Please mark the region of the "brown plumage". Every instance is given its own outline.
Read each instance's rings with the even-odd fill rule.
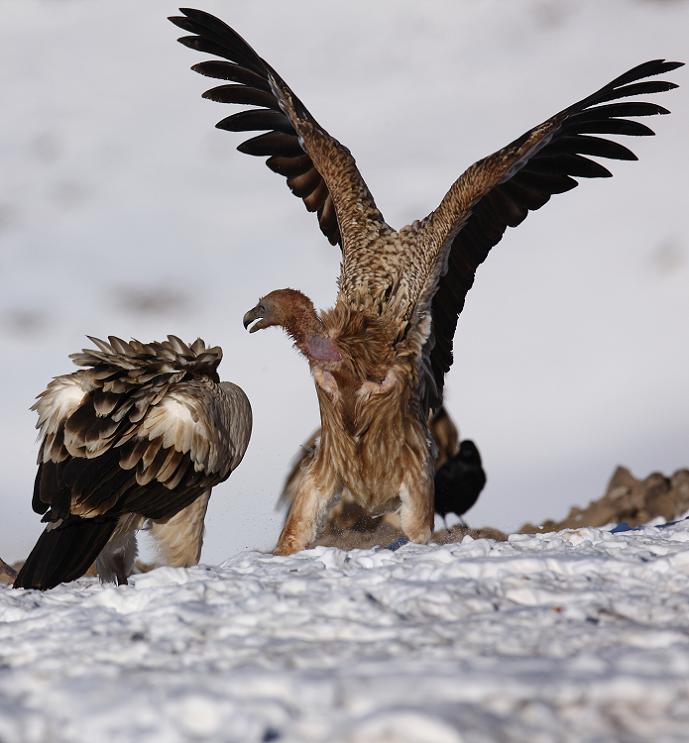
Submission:
[[[54,378],[33,407],[39,415],[40,444],[32,507],[48,524],[14,582],[15,587],[46,589],[82,576],[95,559],[101,579],[125,582],[136,556],[135,532],[149,520],[169,562],[194,564],[198,559],[205,511],[211,488],[228,478],[241,461],[250,439],[252,420],[250,403],[238,385],[219,381],[217,368],[223,356],[220,347],[207,347],[200,338],[189,346],[173,335],[165,341],[146,344],[133,340],[128,343],[111,336],[108,343],[91,337],[97,348],[70,355],[73,361],[84,369]],[[174,548],[190,532],[191,546]]]
[[[252,330],[281,324],[308,360],[316,384],[323,433],[277,546],[277,553],[295,552],[310,543],[330,499],[346,487],[369,512],[401,505],[401,525],[410,540],[424,542],[430,537],[432,512],[432,462],[427,425],[428,413],[440,404],[444,378],[452,363],[452,343],[458,317],[478,267],[509,226],[517,226],[530,212],[543,206],[552,195],[575,188],[578,178],[607,177],[611,172],[588,156],[630,160],[636,157],[629,149],[600,135],[651,135],[649,127],[631,119],[668,112],[657,104],[617,99],[671,90],[674,83],[646,79],[676,69],[681,63],[656,60],[641,64],[531,130],[497,152],[475,163],[454,183],[436,210],[421,220],[396,231],[384,221],[349,151],[322,129],[281,77],[230,27],[203,11],[182,9],[183,16],[170,19],[191,35],[179,40],[187,46],[223,59],[197,63],[196,72],[231,82],[204,93],[211,100],[259,107],[224,118],[217,127],[231,131],[265,131],[240,145],[242,153],[268,157],[267,166],[287,178],[288,187],[317,215],[322,232],[342,249],[342,265],[335,307],[318,315],[307,297],[293,290],[273,291],[245,316],[245,325],[258,320]]]
[[[376,528],[379,522],[378,514],[370,514],[359,505],[356,498],[345,489],[338,500],[330,507],[324,520],[326,528],[332,532],[340,532],[347,529],[367,530]],[[445,407],[441,406],[432,416],[429,422],[429,429],[433,441],[435,454],[434,460],[435,478],[445,464],[458,454],[459,446],[459,433],[457,428]],[[302,444],[285,481],[282,492],[278,500],[278,507],[285,507],[289,513],[295,495],[298,491],[301,479],[306,474],[320,442],[321,432],[320,427]],[[399,521],[394,514],[388,512],[384,517],[399,528]]]

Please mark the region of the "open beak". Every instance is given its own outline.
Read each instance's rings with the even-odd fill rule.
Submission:
[[[263,328],[268,327],[268,322],[264,319],[265,307],[260,303],[245,314],[243,318],[243,324],[245,329],[249,329],[249,332],[252,333]],[[249,327],[254,320],[260,320],[250,328]]]

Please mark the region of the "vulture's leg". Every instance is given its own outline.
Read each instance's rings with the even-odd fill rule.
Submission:
[[[211,491],[208,490],[186,507],[163,523],[153,523],[150,532],[158,547],[163,564],[174,567],[188,567],[198,564],[202,550],[204,531],[204,521]]]
[[[118,551],[113,557],[113,564],[117,585],[128,585],[127,573],[128,575],[127,566],[125,560],[125,556],[123,551]]]
[[[100,580],[104,583],[115,582],[119,585],[127,584],[127,579],[132,573],[137,553],[136,530],[141,524],[144,518],[131,514],[126,514],[120,517],[118,524],[112,536],[97,558],[95,563]]]
[[[411,541],[424,544],[429,542],[433,529],[434,518],[433,497],[433,477],[428,466],[422,466],[417,470],[408,471],[404,479],[400,492],[401,507],[400,512],[400,518],[402,531]]]
[[[304,549],[316,539],[319,527],[326,515],[330,504],[336,493],[336,485],[322,486],[323,477],[315,478],[314,466],[309,466],[301,477],[295,492],[294,499],[284,527],[281,533],[274,551],[275,555],[289,555]]]

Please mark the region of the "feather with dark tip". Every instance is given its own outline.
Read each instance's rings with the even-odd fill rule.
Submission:
[[[232,115],[215,124],[217,128],[233,132],[239,132],[255,130],[273,130],[287,134],[296,139],[296,136],[293,128],[285,116],[279,112],[260,109],[252,109],[254,110],[243,111]],[[258,154],[265,155],[265,151]],[[247,149],[241,150],[246,153]]]
[[[289,157],[300,156],[303,152],[296,136],[280,132],[274,131],[251,138],[240,144],[237,148],[241,153],[257,156],[277,155]],[[222,120],[215,127],[222,128]]]
[[[216,102],[225,103],[230,103],[268,107],[276,107],[278,103],[274,96],[268,91],[250,87],[246,85],[224,85],[210,89],[203,93],[202,97]]]

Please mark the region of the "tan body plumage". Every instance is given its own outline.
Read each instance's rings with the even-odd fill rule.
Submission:
[[[14,587],[45,589],[82,576],[94,560],[102,581],[126,582],[136,555],[136,531],[150,522],[167,563],[180,565],[197,563],[202,542],[203,520],[211,488],[228,478],[244,456],[251,435],[252,420],[250,403],[238,385],[219,381],[216,369],[223,356],[220,347],[208,347],[200,339],[189,345],[170,335],[166,341],[146,344],[110,337],[108,342],[91,339],[98,348],[71,355],[75,363],[86,368],[53,379],[34,405],[39,417],[40,446],[32,507],[48,524],[18,575]]]
[[[337,532],[354,527],[359,528],[376,528],[378,514],[360,506],[356,498],[344,487],[339,498],[329,509],[326,518],[326,526],[331,531]],[[457,454],[459,447],[459,431],[443,405],[434,414],[429,422],[429,428],[435,451],[434,468],[436,473],[446,462]],[[278,507],[286,507],[289,511],[299,486],[300,480],[308,471],[310,464],[319,448],[322,430],[318,428],[302,445],[285,480],[285,484],[278,500]],[[399,516],[387,510],[382,516],[393,525],[399,529]]]
[[[429,433],[423,415],[424,406],[419,394],[418,349],[395,346],[396,323],[393,318],[369,316],[359,311],[352,312],[344,303],[338,303],[335,309],[322,315],[324,329],[342,354],[342,360],[328,369],[317,363],[311,364],[320,406],[322,432],[319,444],[302,489],[318,488],[323,508],[344,489],[352,494],[355,501],[369,513],[376,514],[400,508],[401,517],[408,534],[417,541],[427,541],[432,530],[433,513],[430,492],[433,474],[432,461],[429,457]],[[409,502],[416,496],[419,502]]]
[[[190,567],[197,564],[200,560],[205,530],[205,518],[211,493],[210,489],[194,500],[191,504],[163,522],[151,522],[149,534],[154,541],[161,563],[171,567]]]
[[[331,498],[345,487],[366,508],[379,510],[400,500],[402,528],[411,540],[425,542],[431,534],[433,458],[427,424],[429,413],[440,405],[445,374],[451,367],[453,336],[476,270],[509,226],[515,226],[554,195],[576,187],[578,177],[609,177],[610,172],[589,156],[619,159],[637,159],[629,149],[601,135],[648,135],[654,132],[631,117],[668,113],[656,104],[618,99],[670,90],[674,83],[646,79],[679,67],[681,63],[656,60],[635,67],[599,90],[538,125],[502,149],[470,166],[453,184],[437,208],[423,219],[396,231],[385,222],[349,151],[322,128],[276,71],[230,27],[203,11],[185,9],[171,21],[192,35],[179,39],[187,47],[222,58],[194,65],[196,72],[229,82],[205,92],[204,97],[221,102],[258,106],[226,117],[216,126],[229,131],[265,131],[239,145],[243,153],[267,157],[268,168],[286,177],[288,186],[318,218],[320,228],[331,243],[341,245],[342,261],[336,307],[319,315],[305,296],[290,289],[271,292],[245,315],[245,326],[256,321],[251,330],[282,325],[308,360],[316,386],[322,423],[322,437],[301,481],[276,551],[285,554],[308,546]]]

